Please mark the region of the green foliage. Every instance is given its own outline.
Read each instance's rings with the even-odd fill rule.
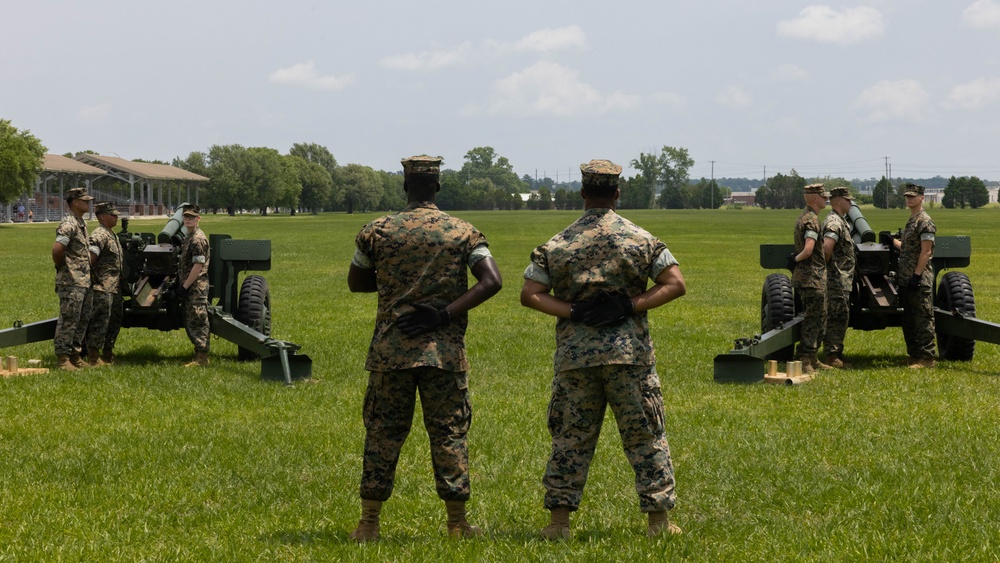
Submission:
[[[883,176],[872,190],[872,201],[875,207],[883,209],[901,208],[905,207],[905,200],[902,195],[902,191],[893,188],[887,178]]]
[[[46,149],[41,142],[27,130],[21,131],[14,127],[10,120],[0,119],[0,203],[7,203],[30,191],[34,188],[37,177],[41,173]]]
[[[952,176],[948,181],[942,200],[942,205],[947,208],[958,207],[962,208],[969,207],[975,209],[983,206],[989,203],[989,194],[984,182],[975,176],[969,177],[958,177]]]
[[[329,171],[317,162],[311,162],[297,155],[289,155],[288,158],[297,173],[298,181],[301,186],[300,205],[305,210],[316,214],[325,207],[330,200],[333,189],[333,180]]]
[[[475,179],[487,179],[496,187],[507,193],[513,194],[525,191],[525,186],[513,171],[513,167],[507,158],[499,155],[492,146],[476,147],[468,151],[464,158],[465,162],[458,174],[470,182]]]
[[[803,207],[803,191],[806,181],[793,169],[789,175],[778,174],[768,179],[766,184],[757,190],[755,200],[757,205],[765,208],[778,209],[795,209]]]
[[[663,146],[659,155],[640,153],[639,157],[631,162],[632,167],[640,171],[642,176],[646,181],[645,186],[651,186],[655,188],[661,188],[659,197],[655,201],[660,208],[677,209],[689,207],[692,202],[687,199],[684,191],[689,182],[689,170],[694,164],[686,148],[678,148],[667,146]],[[696,201],[694,206],[700,206],[700,201]],[[656,189],[650,192],[651,197]]]
[[[344,188],[344,203],[347,213],[361,212],[374,210],[382,198],[383,186],[381,179],[378,173],[370,167],[357,164],[349,164],[339,171],[339,178]]]

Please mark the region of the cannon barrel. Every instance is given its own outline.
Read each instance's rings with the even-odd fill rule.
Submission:
[[[857,244],[876,241],[876,234],[872,229],[856,203],[852,202],[851,208],[848,212],[847,216],[850,221],[852,232],[852,237]]]
[[[175,242],[174,239],[178,232],[181,232],[180,241],[187,237],[187,230],[183,224],[183,209],[185,205],[190,205],[187,203],[183,203],[178,205],[175,212],[164,227],[160,232],[157,238],[157,243],[162,244]],[[175,244],[179,244],[178,240]]]

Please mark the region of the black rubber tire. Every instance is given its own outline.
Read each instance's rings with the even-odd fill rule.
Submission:
[[[972,285],[967,275],[961,272],[949,272],[942,277],[939,283],[935,300],[935,307],[949,311],[957,311],[964,316],[975,318],[976,314],[975,302]],[[939,355],[943,360],[968,361],[973,359],[976,341],[948,335],[936,328],[936,333]]]
[[[249,275],[243,280],[239,295],[238,308],[234,315],[235,319],[265,335],[270,336],[271,332],[271,314],[269,286],[265,278],[258,275]],[[238,356],[239,361],[247,361],[259,359],[259,355],[243,347],[239,347]]]
[[[795,315],[795,303],[791,281],[785,274],[775,273],[767,276],[763,287],[761,299],[761,335],[793,319]],[[789,361],[794,355],[794,345],[782,349],[767,356],[767,360]]]

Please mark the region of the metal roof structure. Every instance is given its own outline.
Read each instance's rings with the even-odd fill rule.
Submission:
[[[106,174],[105,170],[78,161],[64,156],[53,154],[45,154],[43,158],[43,173],[56,174],[85,175],[91,175],[98,176]]]
[[[97,180],[118,180],[129,185],[127,196],[115,188],[100,194],[95,188],[94,194],[117,203],[120,210],[124,210],[127,216],[140,215],[168,214],[175,205],[185,201],[191,201],[191,184],[195,184],[194,203],[198,203],[198,186],[210,179],[206,177],[171,165],[136,162],[118,157],[81,153],[73,159],[80,163],[98,168],[106,173]],[[136,199],[136,186],[140,189]]]
[[[135,162],[122,158],[82,153],[75,157],[76,161],[102,169],[112,176],[117,177],[125,181],[129,181],[128,175],[140,180],[207,182],[209,178],[170,165]]]

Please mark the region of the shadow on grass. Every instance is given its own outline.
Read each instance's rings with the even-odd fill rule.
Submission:
[[[898,368],[907,369],[911,362],[910,357],[903,355],[893,355],[893,356],[865,354],[845,354],[846,360],[851,366],[844,371],[855,371],[878,370]],[[987,376],[1000,376],[1000,370],[995,370],[972,367],[968,362],[943,360],[938,359],[934,370],[941,371],[959,370],[963,372]]]
[[[264,534],[259,537],[259,541],[270,544],[279,544],[291,546],[300,546],[329,545],[345,543],[356,543],[349,538],[349,532],[342,530],[334,530],[326,529],[324,530],[285,530]]]

